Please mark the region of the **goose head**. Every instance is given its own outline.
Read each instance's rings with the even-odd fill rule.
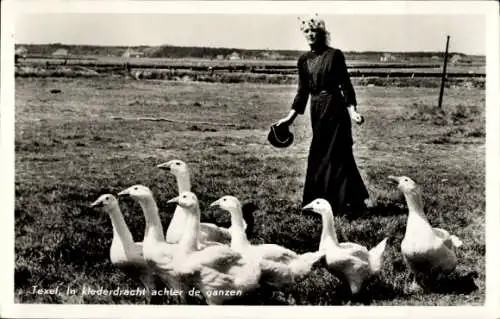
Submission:
[[[257,210],[257,206],[253,203],[247,203],[242,205],[240,201],[235,197],[230,195],[226,195],[211,203],[209,207],[214,207],[219,208],[230,213],[234,211],[241,211],[245,227],[245,232],[248,238],[252,237],[255,224],[254,212]]]
[[[128,196],[138,201],[150,198],[153,196],[152,191],[147,187],[146,186],[137,184],[130,187],[118,193],[119,196]]]
[[[186,163],[180,160],[175,159],[158,165],[157,167],[164,170],[168,171],[175,176],[177,182],[178,192],[181,193],[185,191],[191,191],[191,183],[190,172],[188,167]]]
[[[116,197],[110,194],[105,194],[103,195],[102,195],[89,206],[92,208],[97,208],[101,209],[106,212],[109,212],[114,209],[119,207],[118,201]]]
[[[410,212],[416,212],[423,216],[424,214],[424,207],[423,194],[421,189],[418,184],[410,178],[406,176],[394,176],[390,175],[389,178],[394,181],[398,183],[398,188],[403,194],[405,198]]]
[[[158,165],[157,167],[168,171],[175,175],[175,176],[188,173],[189,171],[187,164],[181,160],[174,159],[176,160],[171,160],[167,162]]]
[[[326,200],[321,198],[317,198],[302,208],[303,213],[313,213],[321,215],[321,216],[325,215],[332,214],[332,209],[330,203]]]
[[[410,178],[406,176],[397,176],[389,175],[388,178],[398,183],[397,186],[399,190],[405,194],[417,194],[421,191],[420,190],[419,186]]]
[[[197,197],[194,193],[190,192],[183,192],[178,196],[173,198],[166,202],[169,203],[175,203],[179,206],[186,209],[191,212],[199,211],[198,210],[198,201]]]
[[[232,212],[236,210],[241,210],[242,208],[240,201],[235,197],[230,195],[227,195],[222,197],[210,204],[210,207],[217,207],[223,210],[228,212]]]

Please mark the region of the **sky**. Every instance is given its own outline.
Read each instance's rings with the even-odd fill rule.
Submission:
[[[15,44],[42,44],[49,43],[134,46],[139,45],[164,45],[226,47],[246,49],[281,49],[302,50],[306,49],[306,43],[298,28],[297,14],[232,14],[192,13],[188,14],[120,13],[80,13],[61,13],[21,14],[14,20]],[[348,14],[338,15],[328,14],[322,16],[331,35],[331,45],[347,51],[445,51],[446,35],[450,35],[450,52],[460,52],[468,54],[486,54],[486,20],[484,15],[448,14],[386,14]]]

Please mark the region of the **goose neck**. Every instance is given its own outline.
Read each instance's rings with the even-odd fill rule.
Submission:
[[[186,210],[185,215],[186,215],[185,220],[184,231],[179,241],[179,246],[181,250],[187,253],[198,250],[198,243],[200,228],[200,214],[199,207],[193,208],[193,210],[191,211],[185,208],[179,207],[183,210]]]
[[[188,191],[191,191],[191,185],[189,172],[181,172],[176,175],[177,184],[178,188],[178,192],[180,193]]]
[[[246,235],[245,228],[246,225],[244,220],[242,211],[241,207],[237,207],[231,210],[231,225],[230,229],[231,237],[231,247],[237,251],[246,248],[251,245]]]
[[[163,229],[159,215],[158,207],[153,197],[149,197],[147,198],[142,198],[139,202],[144,214],[146,222],[146,230],[145,237],[153,238],[158,241],[164,241],[163,233]]]
[[[428,221],[424,213],[422,196],[417,193],[412,193],[410,194],[405,194],[406,199],[408,207],[408,216],[405,234],[405,238],[412,238],[421,242],[426,242],[435,236],[432,227]]]
[[[113,229],[113,240],[118,239],[125,245],[133,244],[133,237],[124,219],[123,215],[118,207],[114,207],[109,210],[109,216],[110,216]]]
[[[423,224],[430,225],[425,215],[423,202],[422,195],[418,193],[406,193],[404,194],[407,204],[409,213],[408,222],[413,221],[419,221],[419,224]]]
[[[319,250],[332,246],[338,246],[339,242],[336,234],[335,229],[333,214],[331,212],[329,213],[323,213],[322,216],[322,225],[323,223],[322,230],[321,238]]]

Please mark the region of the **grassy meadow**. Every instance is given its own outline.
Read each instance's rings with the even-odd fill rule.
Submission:
[[[300,252],[316,250],[320,241],[321,219],[301,214],[300,206],[311,132],[307,111],[294,124],[295,143],[289,149],[274,149],[266,140],[269,124],[287,114],[296,89],[295,85],[233,84],[192,82],[144,81],[108,77],[92,79],[42,78],[16,78],[15,187],[15,296],[18,303],[93,303],[114,304],[145,303],[144,298],[127,296],[117,297],[38,295],[29,293],[34,285],[44,288],[79,288],[85,285],[110,289],[118,287],[135,289],[135,284],[110,264],[109,257],[112,229],[109,218],[87,207],[103,193],[116,193],[129,186],[140,183],[152,188],[159,206],[163,225],[167,226],[174,208],[165,202],[176,195],[175,178],[155,166],[172,159],[182,159],[191,166],[193,191],[199,196],[203,220],[227,226],[230,221],[228,214],[208,208],[209,203],[226,194],[236,195],[242,202],[253,202],[258,206],[253,243],[276,243]],[[371,282],[358,300],[350,303],[337,293],[339,280],[322,268],[315,269],[312,275],[296,287],[302,304],[317,305],[365,304],[374,305],[479,305],[484,302],[485,290],[485,118],[485,89],[446,88],[442,110],[436,110],[439,88],[356,86],[359,108],[366,120],[362,126],[353,126],[355,143],[354,150],[358,165],[369,190],[374,206],[367,215],[350,222],[345,216],[336,216],[337,233],[345,239],[371,247],[388,235],[389,239],[382,275]],[[433,225],[447,229],[462,239],[464,244],[458,251],[457,285],[448,284],[443,291],[423,294],[407,294],[403,291],[409,275],[399,250],[407,219],[405,199],[386,176],[391,175],[408,175],[423,186],[427,216]],[[126,200],[119,202],[136,241],[141,241],[144,233],[144,220],[139,206]],[[460,276],[473,271],[478,273],[476,291],[465,291],[460,288]],[[272,296],[258,302],[265,304],[294,304],[284,293],[274,292]],[[51,89],[60,89],[62,93],[52,94]]]

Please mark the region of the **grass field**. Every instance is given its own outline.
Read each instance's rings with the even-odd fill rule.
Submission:
[[[165,202],[176,194],[176,185],[173,177],[154,167],[159,163],[175,158],[184,160],[191,166],[193,187],[201,202],[202,220],[228,225],[230,217],[208,208],[210,202],[225,194],[233,194],[245,202],[253,202],[257,205],[254,243],[276,243],[301,252],[317,250],[321,228],[320,220],[300,213],[301,194],[311,133],[307,115],[299,117],[293,127],[296,143],[284,151],[271,148],[266,139],[268,125],[287,113],[296,85],[230,84],[191,82],[135,81],[118,78],[76,79],[55,78],[16,78],[16,86],[15,285],[17,302],[80,303],[145,303],[138,297],[55,296],[30,294],[33,285],[48,288],[62,287],[103,286],[110,289],[136,285],[111,266],[108,256],[112,233],[110,219],[88,209],[89,204],[103,193],[116,193],[133,184],[140,183],[152,188],[160,208],[163,222],[166,226],[174,209]],[[432,88],[356,87],[360,110],[367,120],[363,125],[354,127],[355,156],[375,205],[367,216],[351,221],[342,216],[336,217],[338,231],[345,239],[372,247],[385,236],[390,236],[382,275],[371,283],[356,304],[387,305],[481,305],[485,300],[485,236],[484,231],[485,193],[485,95],[482,89],[449,88],[445,92],[443,111],[436,111],[438,89]],[[427,213],[432,224],[449,229],[465,242],[459,253],[458,274],[477,271],[477,290],[464,292],[449,285],[447,291],[425,294],[404,294],[403,289],[408,275],[399,250],[406,223],[406,206],[403,198],[387,178],[389,174],[410,176],[423,186]],[[323,269],[316,269],[311,276],[297,287],[303,304],[334,305],[347,303],[335,292],[340,282]],[[143,240],[144,222],[140,208],[130,201],[122,201],[122,210],[136,240]],[[277,292],[262,303],[269,304],[291,303]],[[49,93],[54,88],[62,90],[58,95]]]

